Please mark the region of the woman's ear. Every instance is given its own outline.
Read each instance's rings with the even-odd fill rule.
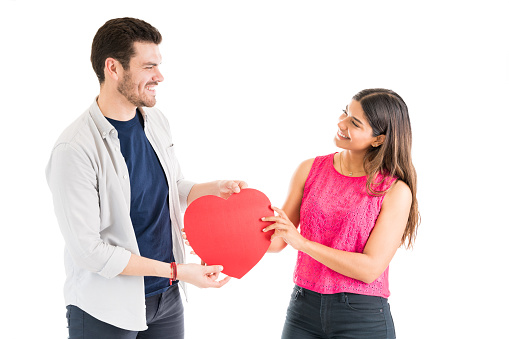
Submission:
[[[386,136],[382,134],[382,135],[377,136],[375,140],[372,144],[373,147],[378,147],[383,144],[384,141]]]

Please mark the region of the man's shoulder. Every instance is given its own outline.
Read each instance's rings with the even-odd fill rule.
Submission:
[[[94,129],[94,124],[90,114],[90,110],[88,109],[81,114],[69,125],[65,128],[58,138],[55,144],[55,147],[61,144],[69,144],[77,146],[80,144],[85,143],[91,138],[93,138],[93,133],[98,133],[97,128]]]

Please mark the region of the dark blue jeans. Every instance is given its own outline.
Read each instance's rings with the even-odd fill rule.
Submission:
[[[395,331],[389,305],[386,298],[349,293],[322,294],[311,291],[295,285],[291,298],[281,339],[325,338],[330,339],[350,338],[354,339],[371,338],[390,339],[395,338]]]
[[[67,305],[67,316],[69,332],[69,339],[157,339],[169,338],[174,339],[184,339],[184,321],[183,306],[177,283],[161,294],[146,298],[146,313],[148,329],[140,332],[122,329],[98,320],[74,305]]]

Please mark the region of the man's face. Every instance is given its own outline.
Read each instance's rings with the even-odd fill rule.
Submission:
[[[155,88],[159,82],[165,80],[159,70],[159,66],[162,59],[157,45],[153,43],[135,42],[134,44],[135,54],[131,57],[129,70],[123,70],[117,89],[129,102],[137,107],[153,107],[156,102],[156,92]]]

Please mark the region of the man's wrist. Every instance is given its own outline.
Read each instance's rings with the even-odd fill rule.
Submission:
[[[170,279],[169,277],[170,286],[173,285],[171,284],[177,280],[178,271],[176,262],[171,262],[170,265]]]

